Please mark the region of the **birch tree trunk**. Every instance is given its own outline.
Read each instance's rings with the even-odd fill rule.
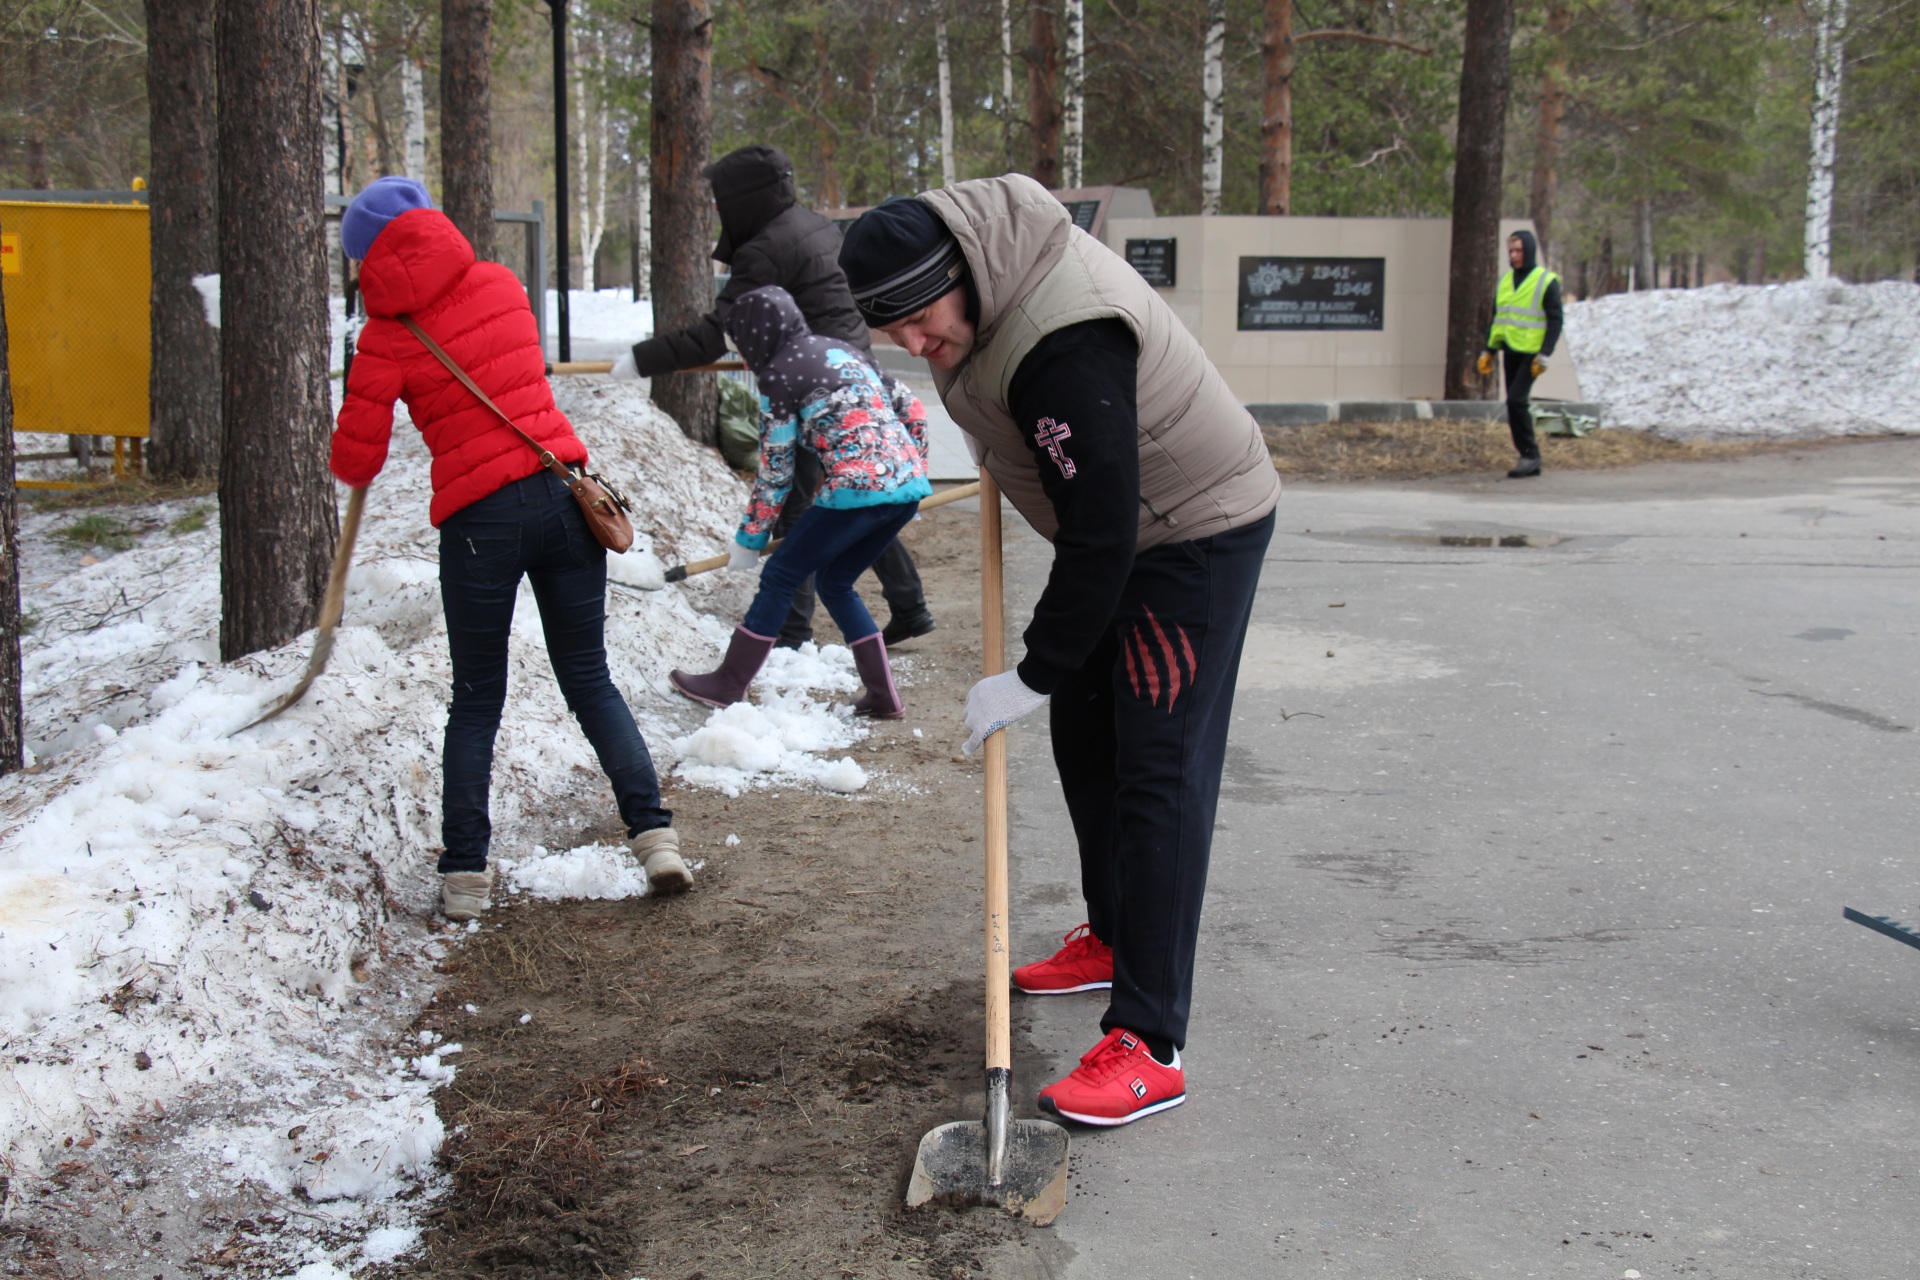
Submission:
[[[1511,42],[1514,23],[1514,0],[1467,0],[1450,239],[1448,320],[1443,389],[1445,399],[1490,399],[1498,383],[1479,376],[1474,366],[1491,326],[1499,272],[1504,261],[1499,235],[1506,117],[1511,84]]]
[[[1834,180],[1847,24],[1847,0],[1820,0],[1816,30],[1815,91],[1810,132],[1810,159],[1806,201],[1804,271],[1808,279],[1826,279],[1832,274],[1831,251]]]
[[[404,137],[403,160],[406,176],[422,183],[426,182],[426,129],[423,72],[418,59],[410,51],[402,59],[400,68],[404,117],[403,121]]]
[[[652,181],[652,284],[656,333],[689,325],[713,307],[715,283],[710,265],[712,199],[702,173],[711,153],[711,90],[712,18],[709,0],[652,0],[653,73],[650,165]],[[653,378],[651,399],[674,419],[689,438],[709,445],[717,442],[717,388],[714,374],[680,373]]]
[[[1013,100],[1014,86],[1012,40],[1011,0],[1000,0],[1000,23],[1002,54],[1002,86],[999,106],[1002,124],[1003,144],[1003,169],[1010,172],[1014,167],[1013,149],[1014,111]]]
[[[333,480],[327,468],[330,419],[328,317],[323,211],[318,0],[220,0],[217,13],[220,249],[225,442],[220,473],[222,623],[220,644],[223,661],[287,642],[311,626],[326,584],[338,531]]]
[[[1031,9],[1031,46],[1029,66],[1029,114],[1032,137],[1032,177],[1048,188],[1059,187],[1061,174],[1060,158],[1061,110],[1059,87],[1060,55],[1058,26],[1051,0],[1036,0]]]
[[[1529,213],[1534,223],[1542,263],[1547,260],[1551,243],[1559,138],[1566,97],[1567,57],[1565,41],[1571,25],[1571,12],[1566,0],[1549,0],[1545,28],[1549,49],[1541,77],[1534,162],[1529,191]]]
[[[939,98],[942,180],[942,186],[952,187],[957,181],[954,151],[954,121],[951,68],[946,18],[940,17],[935,24]]]
[[[1263,48],[1265,79],[1261,131],[1262,141],[1260,214],[1274,216],[1289,216],[1293,131],[1291,107],[1291,80],[1295,66],[1293,0],[1266,0]]]
[[[1224,170],[1224,56],[1226,22],[1226,0],[1207,0],[1208,21],[1203,60],[1203,125],[1201,191],[1201,214],[1216,215],[1220,212]]]
[[[206,323],[203,302],[191,278],[220,270],[219,229],[217,210],[218,146],[215,92],[214,0],[146,0],[151,176],[149,197],[151,258],[150,470],[156,477],[185,480],[215,477],[221,465],[220,333]]]
[[[0,298],[0,775],[18,770],[25,764],[22,713],[21,613],[16,492],[14,482],[13,414],[4,298]]]
[[[491,106],[491,31],[494,0],[441,0],[441,155],[443,207],[446,213],[472,244],[479,259],[492,260],[496,257],[490,116]],[[541,282],[534,282],[534,293],[544,292]]]
[[[1064,14],[1066,30],[1065,103],[1063,133],[1063,186],[1075,190],[1085,184],[1083,163],[1085,111],[1084,91],[1085,81],[1085,31],[1084,0],[1065,0]]]

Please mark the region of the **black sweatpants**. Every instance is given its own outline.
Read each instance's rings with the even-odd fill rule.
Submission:
[[[1055,689],[1050,704],[1054,754],[1080,851],[1083,884],[1092,932],[1114,948],[1115,974],[1110,1005],[1100,1024],[1184,1046],[1191,1001],[1194,956],[1238,666],[1274,517],[1214,536],[1138,552],[1118,608],[1090,658]]]
[[[911,556],[897,538],[891,541],[872,565],[891,615],[910,618],[926,609],[923,585]],[[792,488],[772,531],[773,538],[783,538],[792,525],[812,506],[823,474],[818,459],[810,450],[797,448]],[[812,639],[812,619],[816,602],[813,576],[808,576],[794,592],[793,600],[776,640],[782,646],[793,647]]]
[[[1535,376],[1532,371],[1533,354],[1504,349],[1502,353],[1505,377],[1507,409],[1511,435],[1515,448],[1522,458],[1539,459],[1540,453],[1530,409],[1530,395]]]

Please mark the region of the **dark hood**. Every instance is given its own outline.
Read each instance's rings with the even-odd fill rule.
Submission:
[[[756,144],[735,150],[703,170],[712,188],[721,223],[721,235],[712,256],[721,262],[731,264],[736,248],[755,236],[774,218],[796,203],[792,162],[778,147]]]
[[[1523,248],[1523,258],[1521,266],[1516,274],[1516,280],[1523,280],[1539,265],[1537,240],[1533,232],[1524,229],[1513,232],[1509,239],[1519,239]]]
[[[415,209],[396,216],[376,237],[360,270],[359,287],[368,315],[387,317],[423,310],[449,291],[475,262],[474,250],[464,236],[442,212],[432,209]]]
[[[749,367],[757,373],[765,371],[779,351],[796,337],[808,336],[811,332],[798,305],[785,289],[771,285],[749,291],[736,299],[726,318],[725,330]]]

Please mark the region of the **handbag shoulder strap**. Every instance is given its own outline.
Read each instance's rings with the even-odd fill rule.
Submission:
[[[521,428],[493,402],[491,398],[474,382],[464,369],[437,344],[411,316],[402,314],[396,318],[483,404],[539,454],[543,466],[554,471],[572,487],[576,478],[571,470]]]

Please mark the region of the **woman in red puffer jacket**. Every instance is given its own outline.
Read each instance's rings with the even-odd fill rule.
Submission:
[[[360,262],[360,290],[369,318],[359,338],[332,444],[331,470],[355,488],[369,484],[387,461],[394,401],[404,399],[433,456],[431,521],[440,531],[440,581],[452,667],[452,699],[444,741],[442,911],[451,920],[473,919],[484,909],[493,884],[488,807],[493,748],[505,700],[511,620],[521,577],[531,580],[555,676],[612,784],[631,847],[655,891],[683,890],[692,883],[645,743],[608,671],[604,644],[606,557],[565,484],[404,327],[398,316],[411,316],[520,428],[568,465],[585,465],[588,453],[554,402],[527,292],[503,265],[477,261],[469,243],[413,180],[386,176],[360,193],[341,220],[342,250]]]

